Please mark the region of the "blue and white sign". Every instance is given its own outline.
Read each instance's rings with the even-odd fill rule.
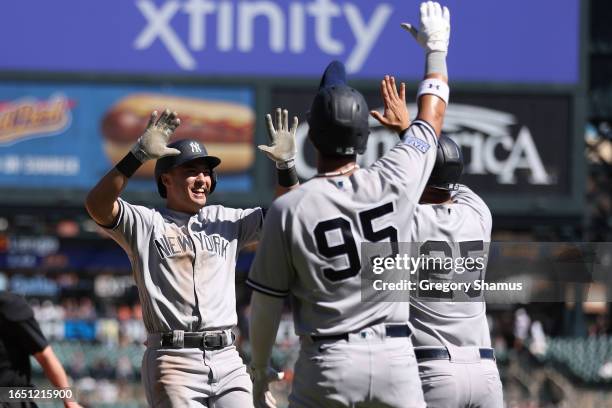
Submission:
[[[12,71],[126,73],[245,76],[318,76],[331,59],[342,60],[353,77],[378,78],[389,73],[408,79],[418,79],[422,76],[423,59],[422,52],[410,36],[399,27],[403,21],[418,23],[418,1],[394,0],[359,1],[349,0],[118,0],[92,1],[64,0],[45,1],[20,0],[3,3],[0,50],[0,70]],[[449,56],[449,70],[454,81],[529,82],[574,84],[579,81],[579,0],[499,0],[442,1],[451,9],[451,46]]]

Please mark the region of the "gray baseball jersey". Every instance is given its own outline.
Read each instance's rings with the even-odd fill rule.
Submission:
[[[108,234],[123,247],[130,259],[143,310],[144,325],[149,333],[163,332],[175,330],[194,331],[214,330],[233,327],[237,322],[235,307],[235,265],[238,252],[244,246],[259,239],[263,218],[261,209],[232,209],[217,205],[205,206],[195,216],[167,209],[157,210],[131,204],[119,198],[120,211],[114,226],[107,229]]]
[[[247,281],[253,289],[269,295],[283,297],[288,295],[292,297],[295,326],[297,335],[329,335],[351,332],[382,321],[404,323],[408,320],[408,306],[398,302],[361,302],[361,278],[360,243],[365,242],[388,242],[407,241],[410,236],[413,213],[431,172],[435,160],[437,139],[433,128],[424,121],[413,121],[402,141],[369,168],[356,170],[351,176],[315,177],[298,188],[280,197],[274,202],[266,216],[263,235]]]
[[[445,347],[451,359],[431,360],[420,360],[418,365],[425,401],[428,407],[466,407],[503,408],[503,391],[498,371],[494,360],[480,358],[479,348],[490,348],[490,335],[485,312],[485,305],[481,292],[472,288],[468,291],[452,292],[418,292],[410,298],[410,321],[413,327],[413,343],[416,348]],[[465,186],[460,186],[453,198],[454,203],[447,205],[420,205],[416,207],[411,235],[411,241],[421,243],[420,254],[438,256],[443,255],[458,259],[485,257],[488,251],[492,223],[490,211],[481,198]],[[460,271],[456,268],[449,271],[419,271],[417,279],[437,280],[470,283],[485,279],[486,262],[484,268],[476,267]]]
[[[466,258],[486,257],[486,252],[489,247],[492,221],[490,211],[482,199],[466,186],[461,185],[453,197],[454,203],[449,205],[418,205],[414,211],[410,242],[421,243],[421,253],[429,256],[429,251],[442,253],[447,251],[446,256]],[[414,328],[413,341],[414,346],[465,346],[490,347],[490,335],[485,312],[485,304],[479,291],[472,288],[468,291],[456,293],[448,292],[417,292],[415,296],[410,296],[410,320]],[[444,275],[442,279],[457,282],[466,282],[473,283],[476,279],[485,280],[485,269],[474,268],[470,271],[465,271],[460,274],[454,271],[449,271],[452,276]],[[437,276],[430,276],[424,271],[418,271],[417,280],[434,279]]]

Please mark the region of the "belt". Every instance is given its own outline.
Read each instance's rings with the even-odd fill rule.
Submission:
[[[224,331],[204,332],[185,332],[178,330],[171,332],[160,333],[160,347],[187,348],[200,348],[210,350],[221,349],[226,347],[232,345],[235,339],[235,335],[229,330]]]
[[[410,337],[412,333],[410,327],[407,325],[385,325],[385,337]],[[348,341],[350,333],[342,333],[344,334],[332,335],[323,335],[319,336],[317,335],[309,336],[313,342],[321,341],[340,340],[346,340]],[[362,331],[355,334],[360,334],[364,337],[366,337],[367,333]]]
[[[447,349],[443,348],[428,348],[426,349],[415,349],[415,354],[417,361],[422,360],[450,360],[450,355]],[[486,359],[495,360],[494,350],[490,348],[479,348],[480,359]]]

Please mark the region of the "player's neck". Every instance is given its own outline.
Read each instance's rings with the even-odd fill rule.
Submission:
[[[195,206],[192,206],[186,205],[178,201],[168,199],[166,202],[166,208],[173,211],[178,212],[184,213],[189,215],[193,215],[198,213],[199,209],[198,208],[197,210]]]
[[[317,153],[317,177],[328,177],[349,175],[359,168],[355,161],[356,157],[355,156],[339,157],[322,156]]]

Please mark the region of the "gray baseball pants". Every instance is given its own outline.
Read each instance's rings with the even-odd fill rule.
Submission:
[[[152,407],[247,408],[253,407],[252,394],[252,383],[245,366],[234,345],[218,350],[205,350],[197,348],[161,348],[157,346],[148,346],[144,354],[142,364],[142,379],[147,399],[148,405]]]
[[[490,359],[481,359],[477,352],[478,348],[472,347],[461,347],[450,350],[451,360],[423,360],[418,362],[418,367],[426,403],[428,408],[503,408],[503,392],[499,374],[495,361]]]
[[[386,338],[384,325],[376,325],[348,335],[348,340],[333,340],[313,341],[310,337],[302,336],[300,353],[295,369],[292,392],[289,398],[289,408],[378,407],[395,407],[400,408],[425,407],[416,361],[410,337]]]

